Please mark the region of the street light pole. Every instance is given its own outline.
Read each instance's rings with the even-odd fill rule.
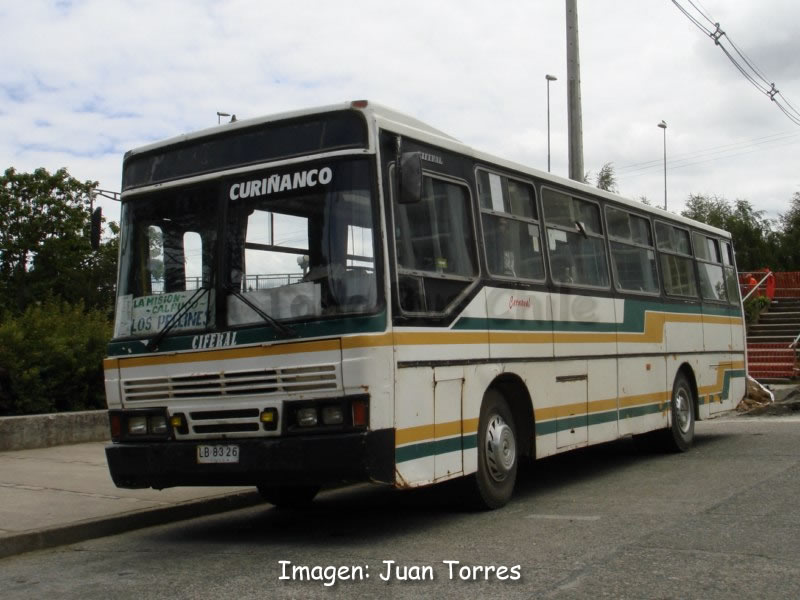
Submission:
[[[663,130],[663,146],[664,168],[664,210],[667,211],[667,179],[666,156],[666,134],[667,124],[663,119],[657,126]]]
[[[558,79],[554,76],[547,73],[545,77],[547,82],[547,169],[549,173],[551,169],[550,135],[550,82]]]

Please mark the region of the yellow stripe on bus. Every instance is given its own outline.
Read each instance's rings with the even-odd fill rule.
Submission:
[[[577,332],[529,332],[477,331],[398,331],[375,335],[361,335],[325,340],[242,347],[223,349],[185,352],[147,356],[117,357],[104,359],[104,369],[111,369],[241,359],[308,352],[319,352],[337,350],[341,340],[341,348],[347,350],[390,346],[394,345],[407,346],[498,344],[547,344],[632,343],[663,343],[666,323],[690,323],[741,324],[741,318],[667,313],[646,312],[643,332],[630,333],[618,332],[583,333]]]
[[[579,403],[535,409],[535,421],[539,423],[567,417],[593,414],[621,409],[626,409],[657,404],[662,405],[668,403],[671,397],[671,391],[656,392],[609,399],[591,401],[587,403]],[[478,418],[459,421],[455,421],[439,424],[428,424],[395,430],[395,443],[397,447],[412,443],[434,440],[460,434],[465,435],[477,432]],[[717,368],[717,381],[713,384],[702,387],[697,391],[701,395],[722,393],[725,373],[731,370],[741,369],[745,366],[743,361],[733,361],[719,364]]]

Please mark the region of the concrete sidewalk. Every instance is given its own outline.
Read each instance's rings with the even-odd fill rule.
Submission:
[[[46,448],[0,452],[0,558],[20,553],[118,533],[134,529],[253,505],[262,502],[254,488],[222,488],[218,487],[129,490],[117,488],[110,478],[104,451],[107,442],[93,442]]]

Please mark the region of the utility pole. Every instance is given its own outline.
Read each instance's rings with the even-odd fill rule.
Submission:
[[[664,210],[667,211],[667,170],[666,147],[666,132],[667,126],[666,122],[663,120],[656,125],[663,130],[663,143],[664,151],[663,155],[664,159]]]
[[[547,82],[547,169],[549,173],[551,170],[551,163],[550,140],[550,82],[558,79],[554,76],[547,73],[545,77]]]
[[[583,182],[584,178],[582,131],[581,97],[577,5],[577,0],[566,0],[567,59],[568,122],[569,156],[569,177],[573,180]]]

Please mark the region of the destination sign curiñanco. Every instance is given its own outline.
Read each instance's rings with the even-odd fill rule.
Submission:
[[[233,183],[229,189],[229,197],[232,201],[269,195],[278,192],[283,192],[306,188],[311,188],[321,185],[325,185],[331,182],[333,177],[333,171],[329,166],[318,169],[309,169],[281,175],[273,174],[268,177]]]

